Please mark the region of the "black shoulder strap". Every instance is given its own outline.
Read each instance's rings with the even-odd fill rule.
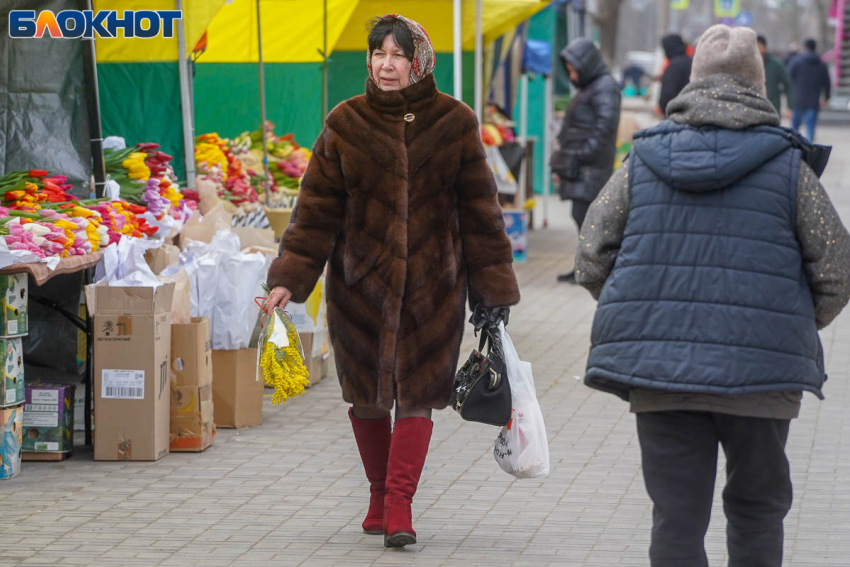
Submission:
[[[777,131],[786,137],[792,143],[793,147],[800,150],[802,159],[808,165],[809,165],[819,178],[825,170],[831,155],[832,147],[822,145],[814,144],[810,142],[798,132],[792,129],[783,127],[760,127],[761,129]]]

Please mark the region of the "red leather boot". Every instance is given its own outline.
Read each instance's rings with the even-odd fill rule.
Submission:
[[[383,534],[384,501],[385,495],[385,484],[387,476],[387,465],[390,452],[392,433],[391,417],[377,419],[360,419],[355,417],[352,409],[349,409],[349,415],[357,444],[363,464],[367,479],[369,480],[371,493],[369,509],[362,526],[365,534],[378,535]]]
[[[416,543],[416,534],[412,526],[411,502],[416,491],[426,458],[434,423],[429,418],[411,417],[396,420],[393,434],[386,479],[386,494],[384,508],[384,542],[386,547],[402,547]]]

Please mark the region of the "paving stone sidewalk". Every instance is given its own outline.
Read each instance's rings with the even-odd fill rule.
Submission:
[[[633,417],[616,397],[591,391],[579,382],[586,358],[595,302],[580,288],[555,283],[555,275],[568,269],[577,238],[565,206],[551,202],[551,228],[533,232],[530,245],[532,260],[517,267],[524,302],[513,311],[510,331],[522,357],[532,362],[550,439],[552,475],[546,480],[516,480],[500,471],[491,455],[496,429],[463,422],[449,410],[436,414],[432,448],[413,509],[420,543],[405,550],[384,550],[381,537],[363,535],[359,525],[368,503],[368,489],[335,378],[328,379],[284,407],[273,408],[266,400],[264,426],[240,431],[220,430],[213,447],[201,454],[173,454],[155,463],[95,463],[84,449],[63,463],[25,463],[21,477],[0,484],[0,567],[23,565],[172,566],[453,566],[577,566],[647,565],[651,508],[643,486]],[[788,448],[795,489],[795,504],[786,521],[786,566],[850,565],[850,311],[822,333],[830,378],[824,403],[807,394],[800,418],[794,422]],[[822,142],[837,145],[823,180],[846,222],[850,223],[850,129],[822,128]],[[718,494],[723,485],[721,467],[713,519],[707,540],[712,567],[725,565],[725,526]],[[467,333],[462,353],[474,347],[472,333]]]

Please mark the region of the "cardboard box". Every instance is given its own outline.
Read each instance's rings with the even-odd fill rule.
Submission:
[[[179,263],[179,259],[180,249],[176,246],[169,244],[164,244],[162,247],[148,250],[145,253],[145,259],[154,274],[158,275],[168,267]]]
[[[290,316],[300,334],[320,332],[326,329],[326,301],[324,295],[324,287],[325,279],[323,275],[317,283],[314,289],[305,303],[301,304],[291,303],[287,305],[286,311]]]
[[[213,383],[212,356],[209,318],[193,318],[190,324],[172,325],[172,347],[170,445],[171,451],[201,451],[212,445],[215,429],[214,421],[212,383]]]
[[[85,392],[87,385],[82,384],[75,389],[74,398],[74,431],[85,431]],[[92,420],[92,428],[94,428],[94,424]]]
[[[171,379],[179,386],[204,386],[213,384],[211,337],[211,330],[209,318],[192,318],[190,324],[172,324],[172,368]]]
[[[0,360],[3,365],[0,377],[0,406],[9,406],[23,404],[26,396],[24,378],[23,346],[21,338],[11,338],[9,339],[0,339],[0,346],[3,350]]]
[[[0,421],[3,425],[2,437],[0,437],[0,480],[10,479],[18,475],[21,469],[23,425],[23,405],[0,409]]]
[[[4,307],[0,316],[0,335],[8,337],[13,336],[25,336],[28,332],[28,277],[26,273],[0,276],[0,295],[4,300]]]
[[[171,311],[175,284],[171,283],[154,288],[93,286],[87,290],[90,310],[94,315],[94,396],[96,428],[94,460],[124,460],[147,461],[157,460],[169,453],[170,421],[170,400]]]
[[[524,210],[514,209],[503,209],[503,216],[505,223],[506,232],[511,242],[513,253],[514,262],[527,262],[528,220],[528,212]]]
[[[171,387],[172,392],[171,429],[170,447],[172,452],[195,451],[203,451],[213,443],[213,436],[215,431],[213,405],[212,385],[199,386],[177,386],[173,381]]]
[[[326,330],[318,333],[299,333],[304,353],[304,360],[305,366],[310,374],[309,378],[310,384],[308,387],[316,386],[328,374],[328,357],[324,352],[329,352],[326,341],[328,334]]]
[[[23,450],[38,452],[73,452],[73,407],[75,386],[68,384],[52,384],[34,383],[26,387],[26,402],[24,406],[23,424],[24,428]]]
[[[258,358],[257,349],[228,350],[212,350],[214,421],[217,427],[236,428],[260,425],[262,421],[262,410],[264,390],[264,382],[258,375]]]

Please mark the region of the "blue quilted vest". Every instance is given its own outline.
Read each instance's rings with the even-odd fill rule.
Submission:
[[[802,266],[802,257],[795,233],[796,191],[801,154],[787,130],[764,126],[741,131],[680,125],[668,121],[635,135],[629,175],[630,205],[623,241],[613,269],[602,290],[592,330],[592,344],[585,381],[589,386],[627,398],[632,387],[699,393],[734,394],[807,389],[822,398],[821,387],[826,379],[810,290]]]

